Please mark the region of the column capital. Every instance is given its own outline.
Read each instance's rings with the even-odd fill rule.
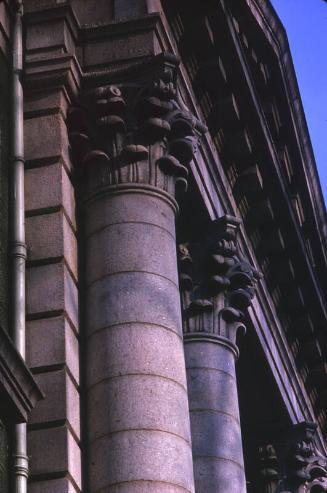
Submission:
[[[178,247],[180,271],[180,282],[182,293],[184,316],[184,336],[185,340],[196,337],[200,338],[209,336],[218,342],[231,346],[237,354],[236,337],[239,330],[246,331],[246,311],[254,294],[255,284],[260,275],[248,262],[242,254],[237,243],[237,236],[241,220],[233,216],[226,215],[211,223],[207,236],[201,244],[183,244]]]
[[[317,428],[317,424],[312,422],[303,422],[293,427],[290,438],[290,445],[288,451],[286,460],[287,480],[287,487],[296,493],[312,493],[316,491],[327,491],[327,459],[317,448],[315,444],[315,436]]]
[[[280,482],[280,468],[275,448],[271,443],[259,446],[259,476],[260,484],[263,493],[277,493],[278,489],[278,485]]]
[[[137,72],[134,66],[109,73],[107,83],[89,89],[82,94],[78,104],[70,110],[67,121],[69,135],[75,161],[87,195],[97,193],[100,189],[134,185],[152,187],[174,196],[176,187],[180,186],[185,189],[187,185],[188,167],[196,151],[197,139],[207,129],[187,110],[178,92],[177,82],[179,61],[175,55],[164,53],[139,64]]]
[[[260,449],[273,450],[273,458],[267,459],[267,455],[261,453],[259,461],[263,464],[270,464],[266,470],[270,474],[270,479],[266,476],[271,488],[266,491],[272,493],[308,493],[323,492],[327,491],[327,457],[320,452],[317,447],[315,441],[315,435],[318,427],[316,423],[312,422],[303,422],[293,426],[282,442],[276,444],[276,450],[273,444]],[[262,458],[266,459],[262,463]]]

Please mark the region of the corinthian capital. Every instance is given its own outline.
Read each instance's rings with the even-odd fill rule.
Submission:
[[[237,236],[241,220],[227,215],[211,224],[210,232],[202,244],[183,244],[179,246],[180,280],[184,313],[184,333],[194,336],[195,333],[215,337],[220,337],[233,344],[236,342],[236,336],[239,329],[245,330],[246,311],[254,294],[255,284],[259,275],[251,265],[244,259],[237,245]]]
[[[206,128],[186,109],[178,93],[177,84],[178,59],[172,55],[166,54],[154,58],[147,65],[140,67],[140,73],[120,74],[122,82],[103,85],[91,89],[82,94],[79,104],[70,111],[67,122],[74,160],[89,190],[105,186],[115,186],[127,184],[156,187],[174,196],[176,185],[187,186],[188,167],[196,149],[197,139]],[[119,74],[112,74],[112,78],[119,79]]]

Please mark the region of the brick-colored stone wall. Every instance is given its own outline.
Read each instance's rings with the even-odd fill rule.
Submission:
[[[25,176],[26,194],[26,237],[28,256],[27,275],[27,363],[31,368],[39,385],[45,394],[45,398],[31,414],[28,426],[28,453],[30,460],[30,478],[29,493],[73,493],[81,491],[80,410],[79,344],[79,317],[77,249],[74,188],[71,179],[71,167],[65,117],[70,101],[67,90],[69,76],[68,72],[62,80],[57,80],[51,76],[41,84],[25,86],[25,148],[26,170]],[[38,74],[47,70],[47,63],[63,53],[74,54],[73,33],[67,28],[66,13],[55,9],[50,16],[53,21],[49,22],[46,14],[42,17],[42,8],[52,6],[45,3],[26,2],[26,60]],[[34,9],[39,12],[34,16]]]
[[[26,236],[28,251],[27,290],[27,361],[45,395],[45,399],[34,409],[29,422],[29,436],[28,440],[30,460],[31,492],[46,491],[71,491],[68,486],[63,490],[63,479],[53,479],[58,476],[69,477],[77,492],[81,487],[79,442],[80,438],[79,374],[77,259],[76,225],[74,215],[74,193],[65,161],[67,153],[67,142],[58,138],[63,131],[64,122],[60,115],[54,116],[36,116],[26,121],[26,156],[27,160],[26,179]],[[42,124],[48,117],[51,121],[51,128]],[[29,145],[28,140],[39,142],[35,145]],[[39,479],[46,479],[49,484],[40,483]]]

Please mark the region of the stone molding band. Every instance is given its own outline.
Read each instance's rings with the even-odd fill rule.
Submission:
[[[94,191],[87,196],[83,202],[86,206],[108,195],[133,194],[133,193],[138,194],[149,195],[160,199],[167,203],[173,210],[176,215],[177,215],[179,211],[179,207],[177,201],[167,192],[154,186],[145,184],[131,183],[123,183],[123,184],[104,186]]]
[[[232,352],[236,359],[238,359],[240,353],[237,345],[232,342],[227,338],[215,334],[211,334],[204,332],[193,332],[184,334],[184,343],[186,344],[192,342],[204,342],[213,343],[224,347]]]

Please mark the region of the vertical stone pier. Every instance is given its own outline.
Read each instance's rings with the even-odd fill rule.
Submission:
[[[238,254],[236,244],[236,235],[239,223],[236,218],[225,216],[212,225],[212,230],[204,246],[181,245],[179,249],[180,257],[181,284],[183,292],[185,356],[186,361],[194,463],[196,493],[245,493],[246,489],[235,365],[238,354],[236,343],[237,331],[245,331],[244,311],[250,302],[253,292],[254,271]]]
[[[80,167],[85,215],[86,283],[86,340],[89,489],[90,493],[114,492],[135,493],[194,493],[194,487],[190,429],[175,239],[175,215],[178,208],[174,198],[176,183],[185,187],[188,163],[192,157],[195,131],[193,117],[178,107],[175,83],[176,59],[163,55],[154,59],[151,78],[135,82],[133,89],[108,85],[91,91],[85,96],[84,107],[72,109],[69,120],[70,136]],[[85,131],[93,112],[97,136],[96,145]],[[87,151],[79,154],[82,147]]]

